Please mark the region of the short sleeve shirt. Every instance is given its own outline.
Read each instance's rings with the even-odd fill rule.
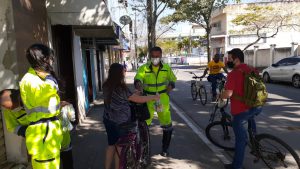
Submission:
[[[132,95],[132,94],[129,90],[125,90],[121,88],[116,88],[118,89],[113,90],[111,97],[111,102],[109,103],[104,103],[105,106],[104,111],[104,117],[118,124],[119,124],[131,121],[131,111],[130,109],[128,97]],[[103,92],[104,98],[105,101],[109,96],[108,95],[108,90],[104,88]]]
[[[236,95],[243,96],[244,94],[244,77],[242,72],[244,72],[249,73],[252,69],[245,64],[241,64],[233,69],[228,75],[227,77],[227,81],[225,87],[226,90],[233,90],[233,93],[238,94]],[[233,115],[237,115],[248,110],[250,108],[242,102],[238,100],[233,97],[231,97],[231,114]]]
[[[225,67],[225,64],[221,61],[220,60],[217,64],[215,61],[211,61],[207,64],[209,65],[207,66],[209,69],[210,74],[212,75],[221,73],[221,69]]]

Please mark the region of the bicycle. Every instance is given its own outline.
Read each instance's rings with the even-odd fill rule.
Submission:
[[[219,96],[215,103],[212,107],[210,112],[210,116],[209,123],[212,123],[214,120],[218,109],[220,109],[221,115],[223,111],[224,112],[225,112],[225,108],[227,107],[229,103],[229,99],[226,99],[225,101],[222,99],[220,99]],[[223,79],[218,79],[217,82],[217,94],[220,95],[224,90],[226,79],[227,78],[221,78]]]
[[[202,78],[197,76],[195,73],[191,72],[189,73],[195,75],[191,78],[196,79],[191,81],[191,91],[192,99],[196,101],[198,94],[201,102],[201,103],[203,106],[206,105],[207,101],[207,93],[205,87],[205,86],[202,81]],[[196,80],[199,79],[199,81]]]
[[[261,159],[265,164],[265,165],[271,169],[275,166],[281,168],[285,168],[290,167],[300,169],[300,160],[297,154],[290,146],[280,139],[272,135],[264,133],[259,134],[255,134],[252,128],[251,123],[248,122],[248,130],[249,140],[247,145],[250,147],[250,153],[257,158],[253,162],[257,162]],[[215,145],[225,150],[231,151],[235,151],[234,145],[235,147],[235,138],[232,126],[231,117],[227,112],[223,111],[222,114],[221,120],[210,123],[206,128],[206,135],[209,140]]]
[[[149,129],[147,123],[144,121],[137,120],[135,124],[131,124],[123,128],[134,128],[134,130],[129,131],[129,133],[123,137],[121,137],[118,141],[116,145],[122,148],[120,153],[117,151],[120,160],[119,163],[119,168],[122,169],[143,169],[148,167],[150,163],[150,138]]]

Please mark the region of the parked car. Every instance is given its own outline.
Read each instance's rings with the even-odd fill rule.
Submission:
[[[274,81],[279,81],[292,82],[292,85],[297,88],[299,88],[300,86],[300,56],[293,56],[295,57],[291,57],[285,58],[281,60],[269,67],[263,70],[263,78],[266,83],[268,83]]]

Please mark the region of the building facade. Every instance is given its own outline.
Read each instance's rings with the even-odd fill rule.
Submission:
[[[213,12],[211,22],[212,29],[210,39],[211,37],[211,54],[213,55],[217,53],[226,55],[226,52],[234,48],[239,48],[243,49],[249,44],[253,42],[257,39],[256,32],[240,33],[236,32],[246,27],[240,26],[236,26],[232,21],[237,15],[242,14],[246,12],[245,8],[249,7],[253,3],[247,3],[245,4],[232,4],[220,9],[217,9]],[[260,67],[269,66],[271,59],[274,63],[281,58],[293,55],[297,50],[292,51],[293,45],[300,42],[300,34],[299,30],[289,29],[280,29],[277,35],[271,38],[262,39],[257,43],[247,49],[246,53],[246,62],[255,66]],[[255,3],[255,5],[263,7],[269,6],[274,7],[283,7],[290,10],[294,13],[300,13],[300,8],[293,8],[300,5],[300,2],[292,2],[288,3],[280,2],[262,2],[260,3]],[[274,50],[278,50],[277,56],[271,56],[275,58],[272,59],[270,58],[270,49],[272,53],[273,47],[271,46],[275,46]],[[259,56],[254,56],[254,50],[265,50],[262,52],[258,52]],[[269,36],[274,32],[267,33],[264,35]],[[296,49],[298,46],[293,48]]]
[[[76,0],[71,1],[51,0],[41,0],[37,1],[29,0],[12,1],[8,0],[0,0],[0,64],[1,78],[0,90],[8,88],[19,88],[18,83],[29,68],[25,55],[26,50],[32,43],[40,43],[48,45],[55,50],[56,57],[55,62],[55,69],[63,85],[64,91],[62,99],[71,102],[76,109],[76,114],[77,122],[80,123],[86,116],[91,106],[91,103],[95,101],[98,93],[102,91],[102,85],[107,75],[110,63],[122,61],[121,51],[113,49],[120,46],[120,37],[124,37],[123,32],[118,24],[113,21],[111,14],[108,8],[108,2],[105,0],[92,0],[88,1]],[[7,132],[3,118],[2,113],[0,113],[0,168],[9,168],[11,163],[25,163],[28,161],[26,147],[25,149],[24,139]],[[118,4],[120,1],[115,0]]]

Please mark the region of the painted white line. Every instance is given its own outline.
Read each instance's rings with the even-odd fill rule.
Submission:
[[[182,109],[181,109],[172,102],[170,101],[171,108],[172,107],[175,111],[175,113],[179,115],[198,136],[215,154],[220,160],[223,164],[228,164],[232,162],[221,152],[221,149],[218,148],[211,143],[206,137],[203,130],[196,125],[191,119],[191,118],[185,115]]]

